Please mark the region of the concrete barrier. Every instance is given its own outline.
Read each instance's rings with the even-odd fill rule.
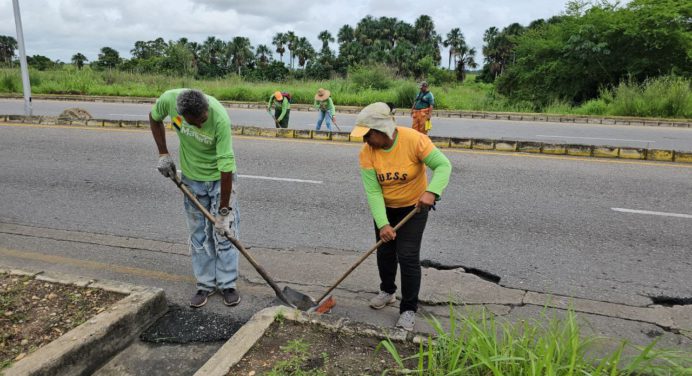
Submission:
[[[580,157],[613,158],[632,160],[646,160],[683,163],[692,163],[692,151],[680,151],[623,147],[574,144],[554,144],[532,141],[498,140],[432,136],[431,140],[438,148],[489,150],[504,152],[538,153],[552,155],[566,155]],[[351,137],[348,132],[325,132],[303,129],[283,129],[246,126],[234,126],[232,130],[233,135],[239,135],[257,137],[273,137],[328,141],[362,143],[362,137]],[[124,120],[116,121],[97,119],[87,121],[73,122],[68,125],[94,127],[141,128],[145,127],[145,122]],[[31,122],[44,125],[55,124],[54,118],[46,117],[34,117],[28,118],[17,115],[0,115],[0,119],[8,123],[20,123],[25,124]],[[167,128],[171,129],[170,124],[166,124]]]

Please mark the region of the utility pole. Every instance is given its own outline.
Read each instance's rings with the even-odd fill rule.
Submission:
[[[24,99],[24,108],[26,116],[32,116],[31,91],[25,48],[19,5],[17,0],[13,0],[14,13],[17,35],[18,46],[20,58],[20,66],[22,78]]]

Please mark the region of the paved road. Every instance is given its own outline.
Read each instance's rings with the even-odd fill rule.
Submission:
[[[683,151],[692,151],[692,128],[678,128],[584,124],[577,124],[469,119],[433,118],[434,128],[430,135],[481,138],[538,141],[565,144],[605,145],[660,149],[671,149]],[[51,101],[40,100],[33,102],[33,114],[38,115],[49,115],[56,116],[69,107],[79,107],[88,110],[94,118],[137,120],[146,120],[151,104],[130,104],[108,103]],[[228,110],[234,124],[267,127],[274,127],[273,121],[264,110],[234,109]],[[316,116],[315,112],[291,111],[290,128],[313,129]],[[23,100],[0,99],[0,114],[23,114]],[[343,131],[350,130],[355,121],[355,115],[347,114],[337,114],[337,122]],[[401,125],[411,125],[410,116],[399,116],[398,120]]]
[[[461,265],[481,269],[499,276],[503,286],[639,305],[649,303],[649,296],[692,297],[692,179],[692,167],[685,165],[459,151],[446,151],[454,166],[452,181],[437,211],[432,213],[424,240],[423,258],[447,265]],[[147,131],[24,126],[0,126],[0,222],[184,243],[186,234],[178,190],[154,170],[156,159],[151,136]],[[234,143],[241,175],[242,241],[252,246],[282,249],[310,249],[337,254],[366,250],[373,241],[373,232],[356,165],[358,145],[275,139],[236,138]],[[175,261],[188,266],[186,258],[171,259],[166,254],[140,254],[132,257],[157,265]],[[169,134],[169,147],[176,153],[177,137]],[[107,260],[108,255],[94,255],[95,260]]]

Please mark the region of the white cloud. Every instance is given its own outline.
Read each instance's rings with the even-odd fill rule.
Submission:
[[[501,28],[513,22],[518,22],[525,25],[536,18],[547,18],[562,12],[565,3],[548,0],[516,1],[507,0],[487,1],[475,0],[462,2],[451,0],[430,0],[426,2],[405,2],[390,0],[325,0],[318,2],[304,2],[292,0],[265,0],[239,1],[215,0],[159,0],[137,1],[111,0],[20,0],[26,46],[28,55],[39,54],[67,62],[76,51],[94,60],[103,46],[115,48],[126,58],[136,41],[162,37],[166,40],[176,40],[182,37],[201,42],[210,35],[227,41],[236,36],[248,36],[253,44],[269,44],[276,33],[292,30],[298,35],[307,37],[317,50],[320,46],[316,35],[323,30],[328,30],[335,36],[344,24],[354,25],[368,14],[374,17],[394,17],[412,24],[422,13],[431,16],[438,32],[444,37],[453,27],[460,27],[470,45],[481,51],[483,33],[488,27],[495,26]],[[0,6],[0,35],[16,35],[11,1],[1,1]],[[483,60],[479,53],[477,61]]]

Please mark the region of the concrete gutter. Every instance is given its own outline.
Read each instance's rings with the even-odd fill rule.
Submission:
[[[70,375],[91,374],[116,354],[126,347],[148,326],[164,314],[168,309],[163,289],[138,286],[124,283],[104,280],[94,280],[60,273],[39,271],[13,270],[0,266],[0,272],[8,272],[12,275],[27,275],[41,281],[64,284],[69,284],[81,287],[94,288],[128,295],[97,315],[19,361],[3,372],[5,376],[26,375]]]
[[[390,339],[396,342],[410,341],[414,343],[419,343],[426,340],[425,337],[397,328],[382,328],[362,323],[352,322],[346,319],[334,316],[309,314],[283,306],[276,306],[263,309],[257,313],[216,352],[195,374],[195,376],[222,376],[227,374],[263,336],[272,323],[279,317],[283,320],[288,320],[311,325],[319,325],[333,332],[350,333],[366,336],[370,336],[380,339]]]
[[[685,163],[692,163],[692,151],[673,150],[575,144],[557,144],[531,141],[483,139],[431,136],[432,141],[438,148],[453,149],[467,149],[488,151],[534,153],[552,155],[561,155],[583,157],[608,158],[631,160],[644,160]],[[309,140],[362,143],[362,137],[351,137],[348,132],[327,132],[303,129],[284,129],[243,126],[234,126],[232,134],[245,136],[279,138],[289,138]],[[79,120],[60,120],[56,117],[40,116],[27,117],[23,115],[0,115],[0,122],[29,124],[127,128],[149,128],[149,121],[131,120],[107,120],[101,119]]]
[[[616,116],[602,116],[559,114],[506,112],[469,111],[455,110],[434,110],[432,116],[437,117],[499,120],[571,123],[600,124],[632,126],[648,126],[692,128],[692,122],[686,119],[651,118]],[[100,96],[39,94],[32,96],[34,100],[74,101],[115,103],[154,104],[157,98],[138,97]],[[227,108],[266,109],[266,102],[219,101]],[[358,106],[336,106],[337,112],[355,114],[363,108]],[[305,111],[316,111],[312,104],[292,104],[291,109]],[[0,98],[21,99],[20,95],[0,94]],[[401,114],[409,113],[407,109],[398,109]]]

